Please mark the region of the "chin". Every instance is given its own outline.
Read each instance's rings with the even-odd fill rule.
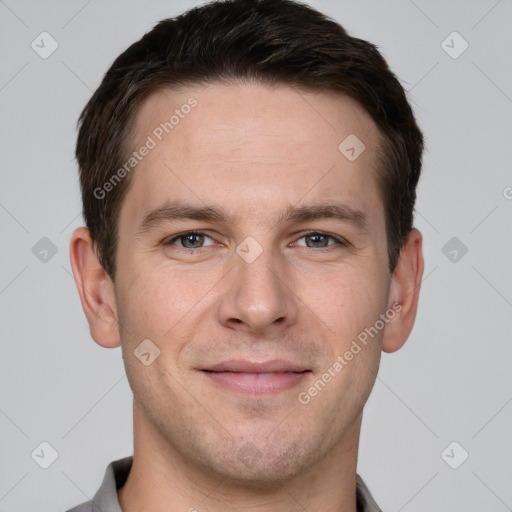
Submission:
[[[211,471],[215,472],[220,478],[229,480],[232,485],[255,490],[269,490],[279,488],[311,467],[322,455],[321,443],[305,443],[304,438],[297,439],[266,442],[265,446],[258,446],[254,443],[243,441],[238,446],[234,446],[227,452],[221,452],[217,449],[214,453],[210,453],[209,460],[201,460],[203,466],[209,466]]]

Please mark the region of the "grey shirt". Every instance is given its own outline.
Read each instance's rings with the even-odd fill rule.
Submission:
[[[112,462],[107,467],[103,481],[92,501],[89,501],[68,510],[67,512],[122,512],[117,496],[117,490],[121,488],[125,483],[128,477],[133,461],[133,456],[129,456]],[[356,476],[357,512],[382,512],[373,499],[368,489],[359,475]]]

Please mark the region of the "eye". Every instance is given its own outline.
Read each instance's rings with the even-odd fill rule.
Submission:
[[[182,233],[173,237],[163,242],[163,245],[177,245],[180,247],[187,249],[199,249],[206,246],[204,245],[205,239],[209,239],[213,241],[213,239],[204,233],[197,231],[189,231],[191,232]],[[212,244],[207,245],[214,245],[214,243],[210,243]],[[175,243],[179,241],[179,244]]]
[[[209,246],[215,245],[215,241],[211,237],[200,231],[189,231],[175,236],[161,243],[165,246],[174,245],[181,248],[190,250],[199,249]],[[298,240],[304,239],[307,243],[303,244],[296,242],[292,245],[311,248],[325,248],[338,245],[347,247],[351,244],[344,239],[316,231],[311,231],[302,235]],[[213,243],[204,244],[207,239]]]
[[[311,231],[302,235],[298,240],[307,240],[305,245],[297,243],[293,245],[304,246],[310,248],[323,248],[335,245],[349,246],[348,242],[343,239],[338,238],[324,233],[315,231]],[[329,243],[329,241],[333,241],[333,243]]]

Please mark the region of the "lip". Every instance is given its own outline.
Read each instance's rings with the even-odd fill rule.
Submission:
[[[220,372],[255,373],[273,373],[296,372],[303,372],[309,369],[305,367],[285,360],[272,360],[264,362],[252,362],[245,360],[227,360],[204,369],[205,371]]]
[[[202,370],[205,376],[216,384],[231,391],[258,396],[275,394],[295,387],[312,372],[303,366],[285,360],[275,360],[263,362],[253,362],[242,360],[231,360],[219,363]]]

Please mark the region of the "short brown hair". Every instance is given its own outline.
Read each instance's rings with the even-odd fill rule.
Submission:
[[[219,0],[190,10],[174,18],[163,20],[116,59],[80,115],[76,154],[79,167],[84,219],[94,241],[101,264],[111,278],[115,278],[119,210],[131,181],[129,175],[121,181],[104,197],[99,200],[96,193],[125,161],[134,117],[141,104],[148,95],[160,89],[241,80],[269,84],[283,84],[314,92],[328,91],[346,95],[354,99],[372,116],[381,134],[380,165],[376,172],[384,206],[390,273],[394,271],[401,250],[412,228],[416,188],[420,176],[423,150],[423,136],[417,125],[403,88],[373,43],[350,36],[342,26],[309,6],[292,0]]]

